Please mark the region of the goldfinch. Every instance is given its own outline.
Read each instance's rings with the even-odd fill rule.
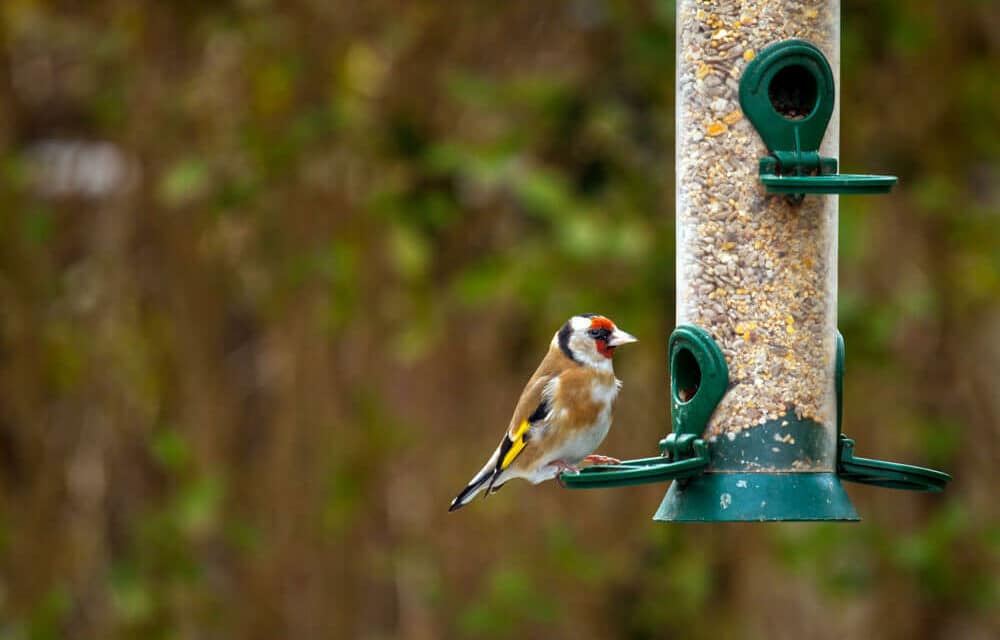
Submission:
[[[496,491],[512,478],[523,478],[534,484],[554,478],[564,471],[576,472],[578,463],[585,461],[598,464],[619,463],[616,459],[592,454],[605,438],[612,423],[614,403],[622,383],[614,375],[612,359],[616,347],[638,341],[635,337],[621,330],[608,318],[594,314],[582,314],[571,317],[555,334],[546,355],[521,394],[506,434],[486,464],[452,502],[449,511],[455,511],[469,502],[484,488],[487,495]]]

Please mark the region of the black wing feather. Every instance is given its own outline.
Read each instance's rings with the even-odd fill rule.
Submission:
[[[500,488],[492,486],[502,470],[501,465],[507,454],[514,445],[514,441],[510,438],[510,434],[506,433],[500,445],[499,455],[489,484],[483,497]],[[529,425],[529,429],[522,434],[521,438],[525,443],[530,439],[530,427],[539,422],[545,419],[549,412],[549,404],[544,398],[532,413],[527,419]]]

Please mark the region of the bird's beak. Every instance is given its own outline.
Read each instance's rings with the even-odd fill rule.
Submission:
[[[613,333],[609,337],[607,344],[610,347],[617,347],[625,344],[637,342],[638,340],[635,336],[616,328]]]

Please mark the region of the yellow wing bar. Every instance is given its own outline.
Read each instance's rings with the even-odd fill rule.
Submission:
[[[526,445],[528,439],[527,434],[530,424],[527,419],[522,421],[513,435],[512,442],[510,448],[505,455],[500,466],[500,470],[506,469],[520,453]]]

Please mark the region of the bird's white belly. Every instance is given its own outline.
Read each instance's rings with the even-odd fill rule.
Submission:
[[[592,428],[583,433],[577,438],[567,443],[561,456],[556,457],[572,464],[577,464],[585,457],[593,453],[600,445],[608,434],[611,424],[610,407],[602,412]]]
[[[582,433],[577,437],[567,442],[547,456],[538,467],[526,475],[526,479],[535,484],[555,478],[561,471],[552,463],[559,461],[572,465],[578,464],[587,456],[593,453],[601,444],[609,431],[611,425],[610,404],[609,409],[601,412],[599,420],[595,422],[594,427]]]

